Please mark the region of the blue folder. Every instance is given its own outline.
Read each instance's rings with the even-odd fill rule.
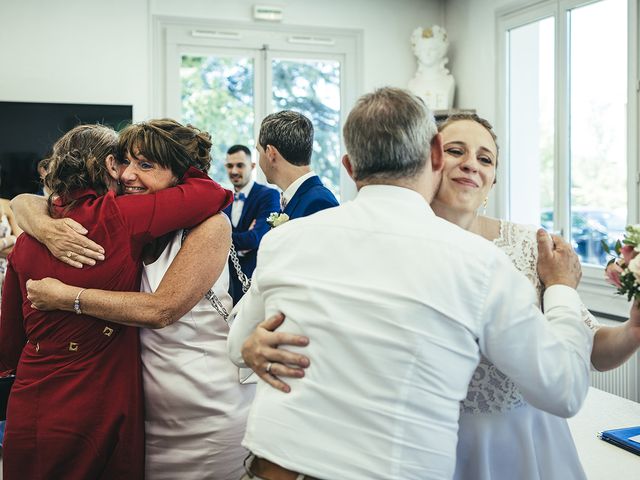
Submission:
[[[608,430],[601,432],[598,434],[601,439],[612,444],[638,455],[640,455],[640,443],[628,439],[640,434],[640,426],[639,426],[625,428]]]

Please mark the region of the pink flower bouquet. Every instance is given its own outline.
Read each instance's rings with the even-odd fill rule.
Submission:
[[[604,241],[602,244],[605,251],[614,256],[606,266],[605,273],[608,282],[615,286],[618,294],[626,295],[629,300],[636,299],[640,300],[640,256],[637,255],[640,251],[640,225],[630,225],[626,227],[626,232],[622,241],[617,241],[614,250],[615,254],[611,252],[609,247]]]

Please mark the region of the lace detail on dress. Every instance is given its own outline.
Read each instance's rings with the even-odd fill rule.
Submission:
[[[467,398],[461,402],[461,411],[467,413],[494,413],[511,410],[526,404],[523,397],[511,379],[495,367],[489,360],[482,356],[480,362],[473,375],[468,388]],[[541,285],[537,273],[537,245],[535,233],[521,226],[505,221],[500,221],[500,236],[492,242],[504,251],[510,258],[517,269],[527,276],[536,288],[539,299],[541,294]]]
[[[469,384],[467,398],[461,402],[461,412],[468,413],[496,413],[511,410],[526,404],[521,394],[512,380],[495,367],[489,360],[482,356]],[[500,235],[492,242],[507,254],[516,268],[520,271],[532,282],[538,294],[538,304],[542,296],[542,286],[537,273],[538,248],[535,229],[500,220]],[[582,318],[586,325],[595,332],[599,327],[598,322],[588,310],[582,304]]]

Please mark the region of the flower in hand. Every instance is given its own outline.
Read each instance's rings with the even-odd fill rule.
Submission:
[[[640,225],[630,225],[626,227],[626,232],[622,241],[617,241],[614,248],[614,253],[611,252],[609,247],[603,240],[602,244],[605,251],[615,257],[610,260],[605,269],[605,276],[608,282],[615,286],[618,294],[626,295],[629,300],[640,300],[640,258],[637,253],[640,252]]]
[[[273,228],[274,228],[283,224],[289,220],[289,216],[288,215],[284,213],[272,212],[266,220],[269,225]]]

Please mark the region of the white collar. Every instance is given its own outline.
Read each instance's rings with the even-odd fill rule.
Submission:
[[[397,202],[401,203],[405,206],[413,205],[428,212],[429,215],[436,216],[429,204],[423,196],[416,191],[409,188],[392,185],[373,184],[367,185],[361,188],[356,196],[355,201],[363,199],[378,199],[387,202]]]
[[[312,170],[297,179],[289,185],[289,187],[284,191],[282,195],[287,203],[291,200],[301,185],[308,179],[316,175]]]

